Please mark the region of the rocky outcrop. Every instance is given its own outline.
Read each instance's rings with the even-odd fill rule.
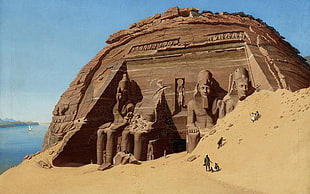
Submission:
[[[173,118],[165,122],[171,129],[175,128],[180,131],[185,128],[186,106],[180,108],[178,104],[177,84],[181,78],[184,88],[184,105],[191,99],[198,72],[203,69],[208,69],[219,83],[221,87],[227,91],[229,79],[229,74],[239,67],[243,67],[249,70],[251,83],[261,89],[272,90],[283,88],[293,91],[310,86],[310,70],[304,59],[298,55],[298,50],[293,47],[271,27],[261,21],[243,13],[230,14],[226,13],[213,14],[212,12],[200,12],[195,8],[182,8],[174,7],[161,14],[156,14],[137,23],[132,24],[129,29],[119,31],[114,34],[106,41],[109,45],[104,48],[87,64],[81,70],[68,89],[62,95],[53,112],[52,122],[45,136],[43,150],[62,140],[66,143],[58,150],[59,154],[55,157],[56,163],[74,162],[81,163],[90,163],[96,161],[96,133],[100,125],[113,121],[112,109],[116,102],[115,98],[117,86],[122,77],[123,73],[127,73],[131,79],[138,83],[144,100],[136,105],[135,111],[147,119],[147,110],[155,107],[148,106],[159,87],[163,89],[168,110]]]

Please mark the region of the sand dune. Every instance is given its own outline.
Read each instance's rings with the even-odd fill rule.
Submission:
[[[217,125],[211,130],[204,132],[206,133],[192,154],[180,153],[170,155],[166,158],[162,158],[152,161],[144,162],[140,165],[120,165],[105,171],[97,171],[98,165],[92,164],[79,167],[68,167],[44,169],[37,162],[42,160],[49,161],[58,145],[28,160],[24,160],[21,164],[8,170],[0,176],[0,193],[208,193],[310,193],[310,109],[310,87],[293,93],[286,90],[279,90],[275,92],[265,91],[256,92],[244,101],[239,103],[236,109],[224,118],[219,120]],[[206,172],[203,163],[203,158],[207,152],[213,162],[218,162],[222,170],[214,173]],[[252,124],[249,114],[254,111],[260,111],[261,117]],[[217,140],[223,136],[226,140],[225,145],[217,150]],[[194,155],[198,158],[191,162],[186,160]]]
[[[262,91],[251,96],[243,102],[238,105],[234,112],[227,115],[224,119],[220,120],[214,130],[218,131],[214,135],[203,138],[193,154],[203,154],[207,152],[214,161],[218,161],[223,169],[221,173],[216,173],[215,178],[220,180],[251,189],[268,193],[310,193],[310,123],[310,113],[309,109],[310,105],[310,88],[293,93],[285,90],[279,90],[276,92]],[[261,118],[253,123],[250,120],[249,114],[257,110],[261,113]],[[222,148],[217,149],[216,141],[222,136],[226,138],[227,142]]]

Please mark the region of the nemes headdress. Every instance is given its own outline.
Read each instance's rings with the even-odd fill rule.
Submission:
[[[213,85],[212,73],[210,71],[206,70],[201,70],[198,74],[197,82],[194,92],[194,96],[196,96],[199,92],[198,88],[200,84],[204,84],[212,86],[211,87],[212,90],[213,88],[212,89]]]
[[[249,74],[247,70],[248,69],[243,68],[243,67],[236,69],[234,73],[233,72],[233,77],[234,81],[240,80],[241,79],[247,81],[249,80]]]
[[[231,94],[235,95],[237,93],[236,88],[235,88],[238,81],[249,82],[249,75],[248,70],[243,67],[239,67],[241,68],[237,68],[234,72],[230,74],[229,83],[229,87],[228,91],[230,95]]]
[[[122,79],[122,81],[121,79],[118,85],[118,90],[122,88],[124,89],[129,87],[129,79],[127,74],[125,73],[124,72]]]
[[[197,83],[200,84],[209,84],[207,85],[211,84],[212,80],[212,73],[210,71],[206,70],[203,70],[198,73],[198,78]]]

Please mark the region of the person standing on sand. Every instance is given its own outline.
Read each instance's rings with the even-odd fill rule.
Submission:
[[[218,145],[217,149],[218,149],[223,146],[223,144],[224,138],[222,137],[218,140],[217,145]]]
[[[206,171],[211,171],[210,164],[211,162],[212,164],[212,162],[209,157],[207,153],[204,159],[204,166],[206,166]]]

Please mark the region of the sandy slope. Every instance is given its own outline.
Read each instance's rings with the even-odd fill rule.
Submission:
[[[140,165],[121,165],[105,171],[97,171],[98,166],[94,164],[79,167],[43,169],[37,162],[43,159],[47,160],[51,150],[36,156],[30,160],[26,160],[16,167],[10,169],[0,176],[0,193],[208,193],[310,193],[310,109],[310,87],[294,93],[284,90],[278,90],[277,92],[261,91],[254,94],[239,104],[235,111],[229,114],[216,125],[214,129],[208,131],[192,154],[181,153],[171,155],[167,158],[161,158],[154,161],[144,162]],[[213,162],[218,162],[223,171],[215,173],[206,172],[202,165],[203,157],[207,152]],[[258,110],[262,116],[258,121],[251,123],[249,113]],[[216,141],[222,136],[226,138],[226,143],[222,148],[217,149]],[[192,162],[188,162],[187,158],[194,155],[198,158]]]
[[[285,90],[279,90],[275,93],[266,91],[262,91],[251,96],[243,102],[239,104],[235,111],[228,115],[223,119],[219,121],[215,129],[217,131],[214,135],[204,138],[194,152],[194,154],[199,154],[208,153],[213,160],[219,162],[223,169],[221,173],[214,174],[214,178],[236,185],[268,193],[310,193],[310,108],[310,88],[293,93]],[[259,120],[253,123],[250,120],[249,113],[258,110],[262,116]],[[219,151],[216,147],[216,141],[222,136],[226,138],[227,142]]]

